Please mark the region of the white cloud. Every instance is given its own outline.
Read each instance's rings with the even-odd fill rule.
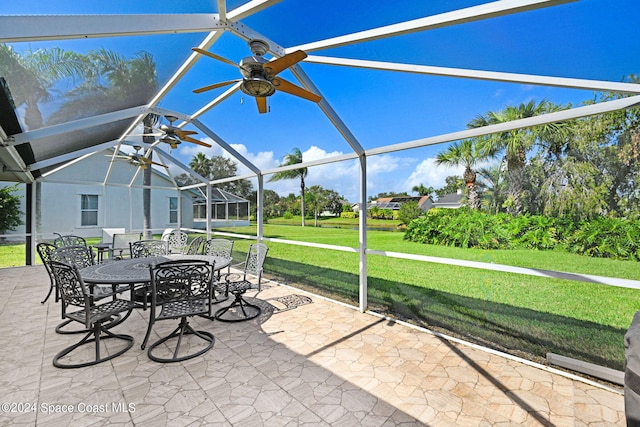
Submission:
[[[436,164],[435,158],[427,158],[418,164],[408,177],[403,181],[403,187],[408,189],[408,192],[415,186],[422,184],[428,187],[430,186],[436,189],[440,188],[444,186],[446,177],[454,175],[461,175],[465,169],[462,166],[454,167]]]

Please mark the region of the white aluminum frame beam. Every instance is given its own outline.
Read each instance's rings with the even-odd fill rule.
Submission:
[[[92,127],[107,124],[116,121],[122,120],[137,116],[146,111],[146,106],[139,106],[113,112],[67,122],[17,134],[10,137],[8,141],[10,145],[16,145],[28,142],[32,142],[55,135],[76,131]]]
[[[18,16],[0,16],[0,43],[45,41],[50,40],[82,39],[93,38],[148,35],[202,32],[209,32],[226,27],[227,23],[221,23],[217,14],[115,14],[111,15],[40,15]]]
[[[351,147],[356,154],[361,155],[365,152],[362,146],[346,125],[323,96],[318,105],[319,107]],[[303,85],[307,89],[320,95],[320,91],[313,83],[299,65],[295,65],[289,69]]]
[[[64,154],[64,155],[57,156],[44,160],[36,162],[27,166],[31,170],[36,170],[73,160],[79,157],[87,156],[102,151],[112,148],[117,144],[117,140],[111,141],[89,147]]]
[[[412,64],[375,61],[310,55],[306,58],[305,62],[320,64],[343,66],[348,67],[431,75],[472,79],[536,85],[600,91],[609,91],[621,93],[640,94],[640,84],[592,80],[512,73],[442,67]]]
[[[508,122],[460,131],[382,147],[373,149],[366,150],[365,154],[368,156],[381,154],[422,147],[492,134],[551,123],[558,122],[604,113],[620,110],[640,105],[640,95],[633,96],[572,109],[565,110]]]
[[[291,47],[286,49],[286,54],[300,49],[307,52],[343,46],[390,37],[439,28],[507,15],[577,1],[575,0],[501,0],[466,8],[381,27]]]

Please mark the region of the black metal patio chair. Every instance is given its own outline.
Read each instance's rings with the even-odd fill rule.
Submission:
[[[216,311],[214,317],[218,320],[226,322],[237,322],[249,320],[257,317],[261,314],[262,310],[259,306],[250,303],[244,298],[244,294],[249,290],[255,288],[261,289],[261,280],[263,269],[263,265],[269,248],[261,242],[250,245],[245,262],[234,266],[234,268],[241,268],[243,273],[229,273],[220,281],[216,285],[219,291],[224,290],[226,295],[230,294],[234,294],[234,300],[231,304]],[[257,277],[257,283],[255,284],[248,280],[249,275]]]
[[[141,240],[129,243],[130,249],[130,254],[131,258],[138,258],[167,255],[169,251],[168,241],[149,239],[151,240]]]
[[[133,302],[127,299],[117,298],[105,300],[101,303],[96,303],[96,299],[82,279],[79,269],[75,266],[51,260],[51,267],[61,296],[63,317],[81,324],[86,328],[86,335],[78,342],[62,350],[54,356],[53,365],[59,368],[79,368],[94,365],[114,358],[125,353],[133,346],[133,337],[128,335],[111,333],[107,328],[106,324],[111,324],[114,317],[119,317],[126,312],[121,322],[129,316],[134,306]],[[87,344],[94,344],[94,358],[88,360],[80,358],[75,350]],[[117,339],[124,342],[124,347],[119,349],[109,348],[105,357],[104,353],[107,348],[101,348],[105,339]],[[79,307],[79,311],[69,312],[70,307]]]
[[[55,250],[56,246],[50,243],[42,242],[37,244],[36,248],[40,258],[48,274],[50,281],[50,287],[48,292],[45,298],[40,302],[43,304],[47,301],[53,291],[55,290],[55,302],[59,302],[59,293],[55,284],[55,279],[51,270],[50,266],[51,256],[51,252]]]
[[[166,262],[150,266],[151,282],[151,312],[148,328],[141,349],[146,347],[153,326],[156,321],[172,319],[180,319],[179,325],[173,332],[150,345],[147,352],[150,359],[157,362],[166,363],[182,361],[193,358],[205,353],[213,347],[215,340],[213,334],[207,331],[198,331],[189,325],[188,318],[195,316],[211,316],[211,303],[210,294],[213,266],[206,261],[181,260]],[[176,342],[170,357],[164,357],[153,350],[161,350],[157,347],[171,340]],[[205,342],[204,347],[195,345],[193,339],[186,340],[186,335],[192,335]],[[189,349],[187,354],[181,354],[180,350],[184,340]],[[194,352],[189,351],[193,347],[200,348]]]
[[[189,244],[186,249],[185,254],[189,255],[193,255],[200,254],[201,252],[201,246],[203,245],[204,241],[204,237],[202,236],[196,236]]]

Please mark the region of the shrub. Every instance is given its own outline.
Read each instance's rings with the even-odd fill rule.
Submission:
[[[569,217],[549,217],[533,215],[523,215],[515,218],[503,213],[493,214],[462,208],[458,209],[431,209],[424,218],[419,218],[410,222],[404,236],[406,240],[428,244],[446,245],[467,248],[498,249],[520,248],[545,250],[562,249],[585,256],[635,260],[640,260],[640,222],[636,220],[603,217],[577,223]]]
[[[340,217],[343,218],[357,218],[359,217],[358,212],[354,212],[352,211],[348,212],[344,211],[346,212],[341,212]]]
[[[411,221],[407,227],[404,238],[411,241],[467,248],[473,247],[487,249],[510,248],[510,243],[507,231],[504,226],[504,214],[492,215],[477,211],[473,211],[466,208],[448,209],[430,210],[425,218],[419,218]]]
[[[290,211],[286,211],[283,216],[284,219],[293,219],[293,215]]]
[[[625,219],[600,217],[590,221],[583,221],[573,234],[568,238],[566,246],[568,251],[593,257],[640,260],[640,226],[638,221],[630,221]]]

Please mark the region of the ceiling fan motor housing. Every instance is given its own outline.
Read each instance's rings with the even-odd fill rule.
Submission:
[[[275,87],[269,78],[267,77],[263,67],[268,61],[261,56],[250,56],[242,59],[240,63],[240,70],[244,78],[240,88],[245,94],[252,96],[266,97],[275,93]]]

